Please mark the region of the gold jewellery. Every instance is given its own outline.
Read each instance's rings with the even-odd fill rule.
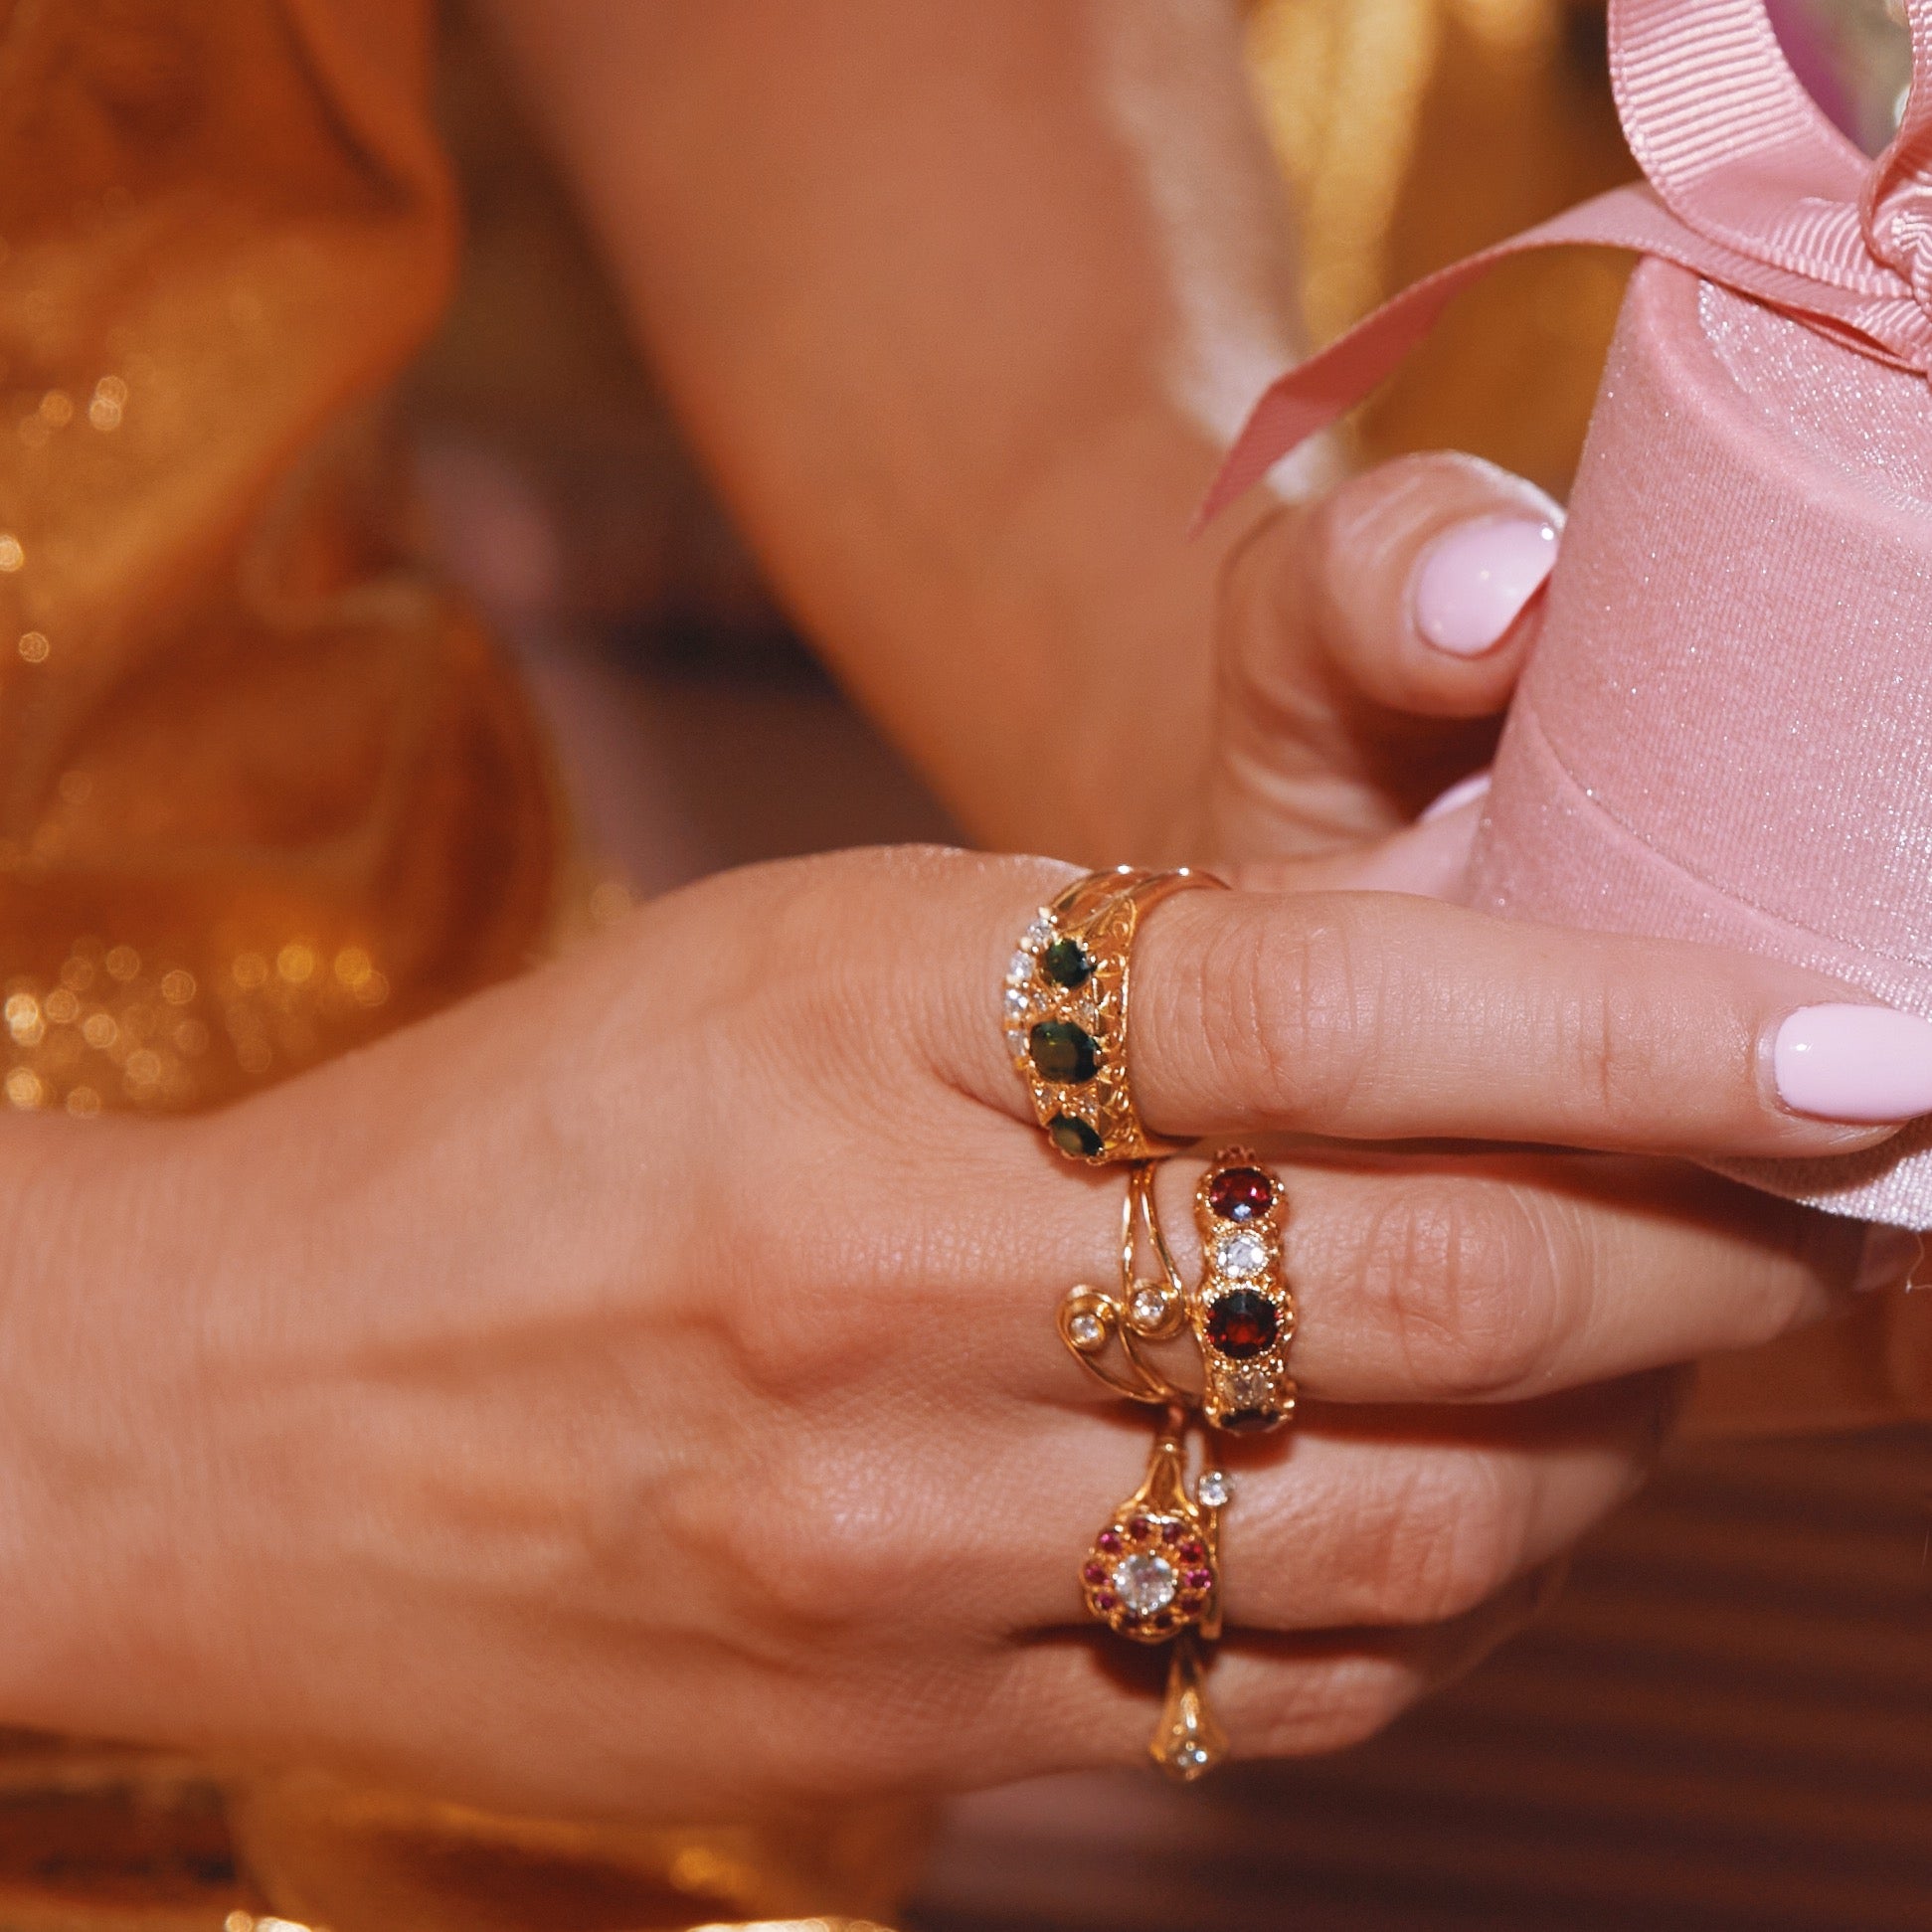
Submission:
[[[1188,870],[1151,872],[1123,867],[1080,878],[1034,918],[1019,942],[1007,972],[1003,1003],[1008,1046],[1029,1091],[1039,1123],[1063,1156],[1093,1164],[1145,1159],[1178,1144],[1147,1134],[1134,1102],[1127,1061],[1131,949],[1139,920],[1151,908],[1180,891],[1224,886],[1214,875]]]
[[[1109,1390],[1162,1412],[1144,1479],[1099,1530],[1081,1566],[1081,1589],[1088,1614],[1130,1642],[1172,1645],[1165,1701],[1148,1749],[1157,1765],[1188,1782],[1224,1758],[1228,1742],[1205,1702],[1202,1648],[1222,1633],[1220,1518],[1232,1495],[1231,1480],[1209,1457],[1189,1490],[1188,1431],[1267,1432],[1293,1420],[1296,1390],[1287,1368],[1296,1313],[1283,1262],[1285,1205],[1278,1177],[1243,1147],[1221,1150],[1195,1189],[1195,1215],[1204,1258],[1200,1282],[1185,1283],[1160,1226],[1153,1184],[1163,1143],[1147,1133],[1135,1106],[1128,1066],[1128,995],[1131,947],[1140,916],[1175,891],[1223,883],[1207,874],[1121,869],[1080,879],[1034,919],[1013,958],[1003,993],[1007,1040],[1042,1127],[1062,1155],[1088,1163],[1129,1162],[1116,1284],[1072,1288],[1059,1308],[1058,1328],[1065,1345]],[[1194,1341],[1199,1367],[1191,1388],[1173,1379],[1152,1352],[1185,1334]]]

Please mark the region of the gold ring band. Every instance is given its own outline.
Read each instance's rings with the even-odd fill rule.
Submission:
[[[1026,1084],[1040,1125],[1063,1156],[1090,1164],[1146,1159],[1184,1143],[1148,1134],[1135,1105],[1129,1067],[1129,999],[1132,945],[1141,918],[1178,891],[1225,886],[1211,874],[1187,869],[1155,873],[1125,867],[1087,875],[1070,886],[1029,924],[1009,965],[1003,996],[1008,1047]]]

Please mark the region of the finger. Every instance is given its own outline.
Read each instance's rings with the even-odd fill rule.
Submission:
[[[1460,1677],[1548,1607],[1558,1573],[1548,1569],[1524,1577],[1467,1616],[1414,1631],[1360,1630],[1288,1636],[1233,1630],[1217,1649],[1206,1678],[1208,1700],[1238,1759],[1293,1757],[1342,1749],[1376,1734],[1428,1692]],[[1143,1653],[1100,1632],[1051,1636],[1012,1648],[969,1718],[955,1733],[956,1748],[980,1780],[1144,1762],[1168,1662],[1165,1649]]]
[[[1310,508],[1285,509],[1256,528],[1228,560],[1217,617],[1217,698],[1214,820],[1218,853],[1263,855],[1314,824],[1358,835],[1382,828],[1365,816],[1404,799],[1411,814],[1453,778],[1488,756],[1489,732],[1445,733],[1441,721],[1491,719],[1506,705],[1540,622],[1542,589],[1558,547],[1562,511],[1535,487],[1473,456],[1440,453],[1401,457],[1346,482]]]
[[[1243,1629],[1287,1632],[1348,1625],[1423,1626],[1462,1616],[1570,1546],[1641,1484],[1679,1405],[1680,1377],[1667,1372],[1508,1407],[1434,1412],[1310,1408],[1290,1435],[1261,1444],[1221,1441],[1214,1452],[1235,1484],[1223,1533],[1223,1589],[1228,1619]],[[1029,1581],[1023,1596],[1015,1591],[1011,1518],[989,1504],[974,1540],[986,1555],[982,1612],[989,1628],[1080,1622],[1079,1565],[1095,1534],[1138,1483],[1146,1457],[1146,1430],[1103,1431],[1088,1414],[1022,1433],[1035,1466],[1061,1473],[1028,1521]],[[958,1557],[966,1525],[956,1522],[952,1550]]]
[[[1357,1139],[1458,1137],[1693,1154],[1815,1155],[1870,1145],[1932,1104],[1932,1023],[1865,1002],[1822,974],[1723,949],[1530,926],[1416,897],[1381,893],[1258,894],[1194,892],[1169,901],[1146,921],[1136,944],[1133,1076],[1142,1116],[1153,1131],[1174,1136],[1279,1131]]]
[[[1487,772],[1457,786],[1411,825],[1368,844],[1309,858],[1252,861],[1215,868],[1228,882],[1252,891],[1383,891],[1450,899],[1461,897],[1489,784]]]
[[[1295,1367],[1303,1388],[1319,1399],[1360,1402],[1509,1401],[1689,1359],[1753,1347],[1840,1309],[1858,1282],[1866,1248],[1863,1224],[1773,1198],[1679,1163],[1499,1154],[1301,1163],[1285,1171],[1291,1210],[1284,1257],[1299,1302]],[[1162,1187],[1162,1214],[1172,1234],[1191,1234],[1179,1176]]]

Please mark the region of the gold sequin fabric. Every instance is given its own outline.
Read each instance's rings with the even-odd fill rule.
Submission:
[[[451,271],[456,226],[447,173],[425,115],[430,9],[404,0],[0,0],[0,1091],[16,1110],[168,1112],[217,1103],[295,1071],[517,968],[543,935],[558,873],[556,815],[537,730],[493,643],[409,560],[404,492],[379,399],[436,322]]]

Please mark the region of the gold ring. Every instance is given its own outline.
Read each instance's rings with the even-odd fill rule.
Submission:
[[[1219,1518],[1232,1493],[1229,1478],[1216,1468],[1203,1469],[1190,1495],[1185,1479],[1187,1412],[1178,1407],[1167,1410],[1153,1445],[1145,1478],[1097,1534],[1081,1570],[1087,1612],[1119,1635],[1142,1644],[1173,1643],[1165,1698],[1148,1750],[1156,1765],[1186,1783],[1204,1774],[1226,1755],[1227,1741],[1205,1701],[1200,1644],[1219,1637],[1221,1624]]]
[[[1134,1401],[1164,1406],[1196,1407],[1199,1396],[1176,1387],[1144,1357],[1142,1345],[1171,1340],[1189,1327],[1189,1297],[1159,1223],[1153,1192],[1154,1162],[1130,1166],[1123,1215],[1117,1291],[1078,1284],[1063,1298],[1058,1322],[1060,1337],[1075,1357],[1111,1390]],[[1136,1262],[1142,1242],[1158,1268],[1157,1275],[1142,1276]],[[1116,1366],[1112,1351],[1117,1344],[1123,1361]]]
[[[1296,1310],[1282,1255],[1286,1204],[1280,1178],[1242,1147],[1223,1148],[1203,1175],[1196,1191],[1195,1210],[1203,1257],[1203,1272],[1189,1299],[1189,1317],[1201,1346],[1206,1372],[1201,1407],[1211,1427],[1241,1433],[1263,1433],[1292,1421],[1298,1392],[1289,1372],[1289,1354],[1295,1330]]]
[[[1128,1060],[1129,982],[1133,939],[1142,916],[1178,891],[1225,885],[1213,875],[1188,869],[1153,873],[1123,867],[1078,879],[1029,924],[1010,963],[1003,993],[1007,1043],[1030,1094],[1039,1123],[1062,1155],[1091,1164],[1144,1159],[1186,1143],[1153,1137],[1143,1127],[1134,1101]]]

